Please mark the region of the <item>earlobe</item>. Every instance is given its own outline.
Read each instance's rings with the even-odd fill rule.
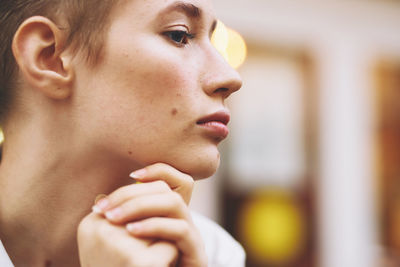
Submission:
[[[57,99],[64,99],[69,97],[72,92],[72,84],[74,77],[73,69],[71,65],[71,57],[67,53],[63,53],[66,40],[66,33],[58,28],[52,21],[44,17],[38,16],[34,16],[24,21],[18,29],[14,36],[12,47],[13,53],[20,70],[26,81],[34,88],[45,94],[46,96]]]

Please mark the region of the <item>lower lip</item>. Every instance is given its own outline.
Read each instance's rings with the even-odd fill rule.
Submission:
[[[222,138],[222,139],[226,138],[229,134],[229,130],[227,126],[224,124],[220,122],[214,121],[210,121],[212,122],[208,122],[199,124],[198,125],[204,128],[208,131],[215,137]]]

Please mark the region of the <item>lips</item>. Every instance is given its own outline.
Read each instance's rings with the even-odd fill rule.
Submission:
[[[227,126],[230,120],[230,115],[228,111],[224,110],[222,110],[206,116],[197,121],[197,125],[201,126],[202,128],[208,132],[211,136],[219,139],[223,139],[227,137],[229,133],[229,130]]]

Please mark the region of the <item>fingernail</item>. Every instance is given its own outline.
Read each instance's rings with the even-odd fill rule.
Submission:
[[[109,202],[106,198],[101,198],[103,199],[98,200],[95,206],[96,207],[100,210],[102,211],[106,210],[107,206],[108,208]]]
[[[139,170],[132,172],[129,176],[134,179],[137,179],[144,178],[145,174],[146,176],[147,171],[144,169],[139,169]]]
[[[122,209],[120,208],[116,208],[106,212],[105,215],[108,219],[113,220],[117,219],[121,217],[122,217]]]
[[[102,199],[107,197],[107,195],[105,194],[98,194],[95,199],[94,202],[94,204],[97,204],[98,201]]]
[[[92,212],[96,213],[97,214],[102,214],[103,213],[101,209],[95,205],[95,206],[92,207]]]
[[[136,232],[140,231],[142,227],[140,223],[130,223],[132,224],[127,224],[127,226],[126,227],[129,232]]]

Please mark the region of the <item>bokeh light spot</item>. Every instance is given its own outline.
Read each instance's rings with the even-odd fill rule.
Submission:
[[[239,233],[249,254],[258,261],[264,263],[284,263],[288,262],[297,256],[304,244],[305,236],[305,220],[299,207],[291,196],[283,192],[272,192],[257,194],[249,201],[244,205],[240,215],[241,220],[239,224]]]
[[[0,127],[0,144],[2,144],[4,140],[4,136],[2,131]]]
[[[246,58],[247,54],[247,47],[245,42],[242,36],[237,32],[227,27],[219,20],[211,40],[213,44],[219,52],[227,61],[233,68],[239,68],[244,62]]]

